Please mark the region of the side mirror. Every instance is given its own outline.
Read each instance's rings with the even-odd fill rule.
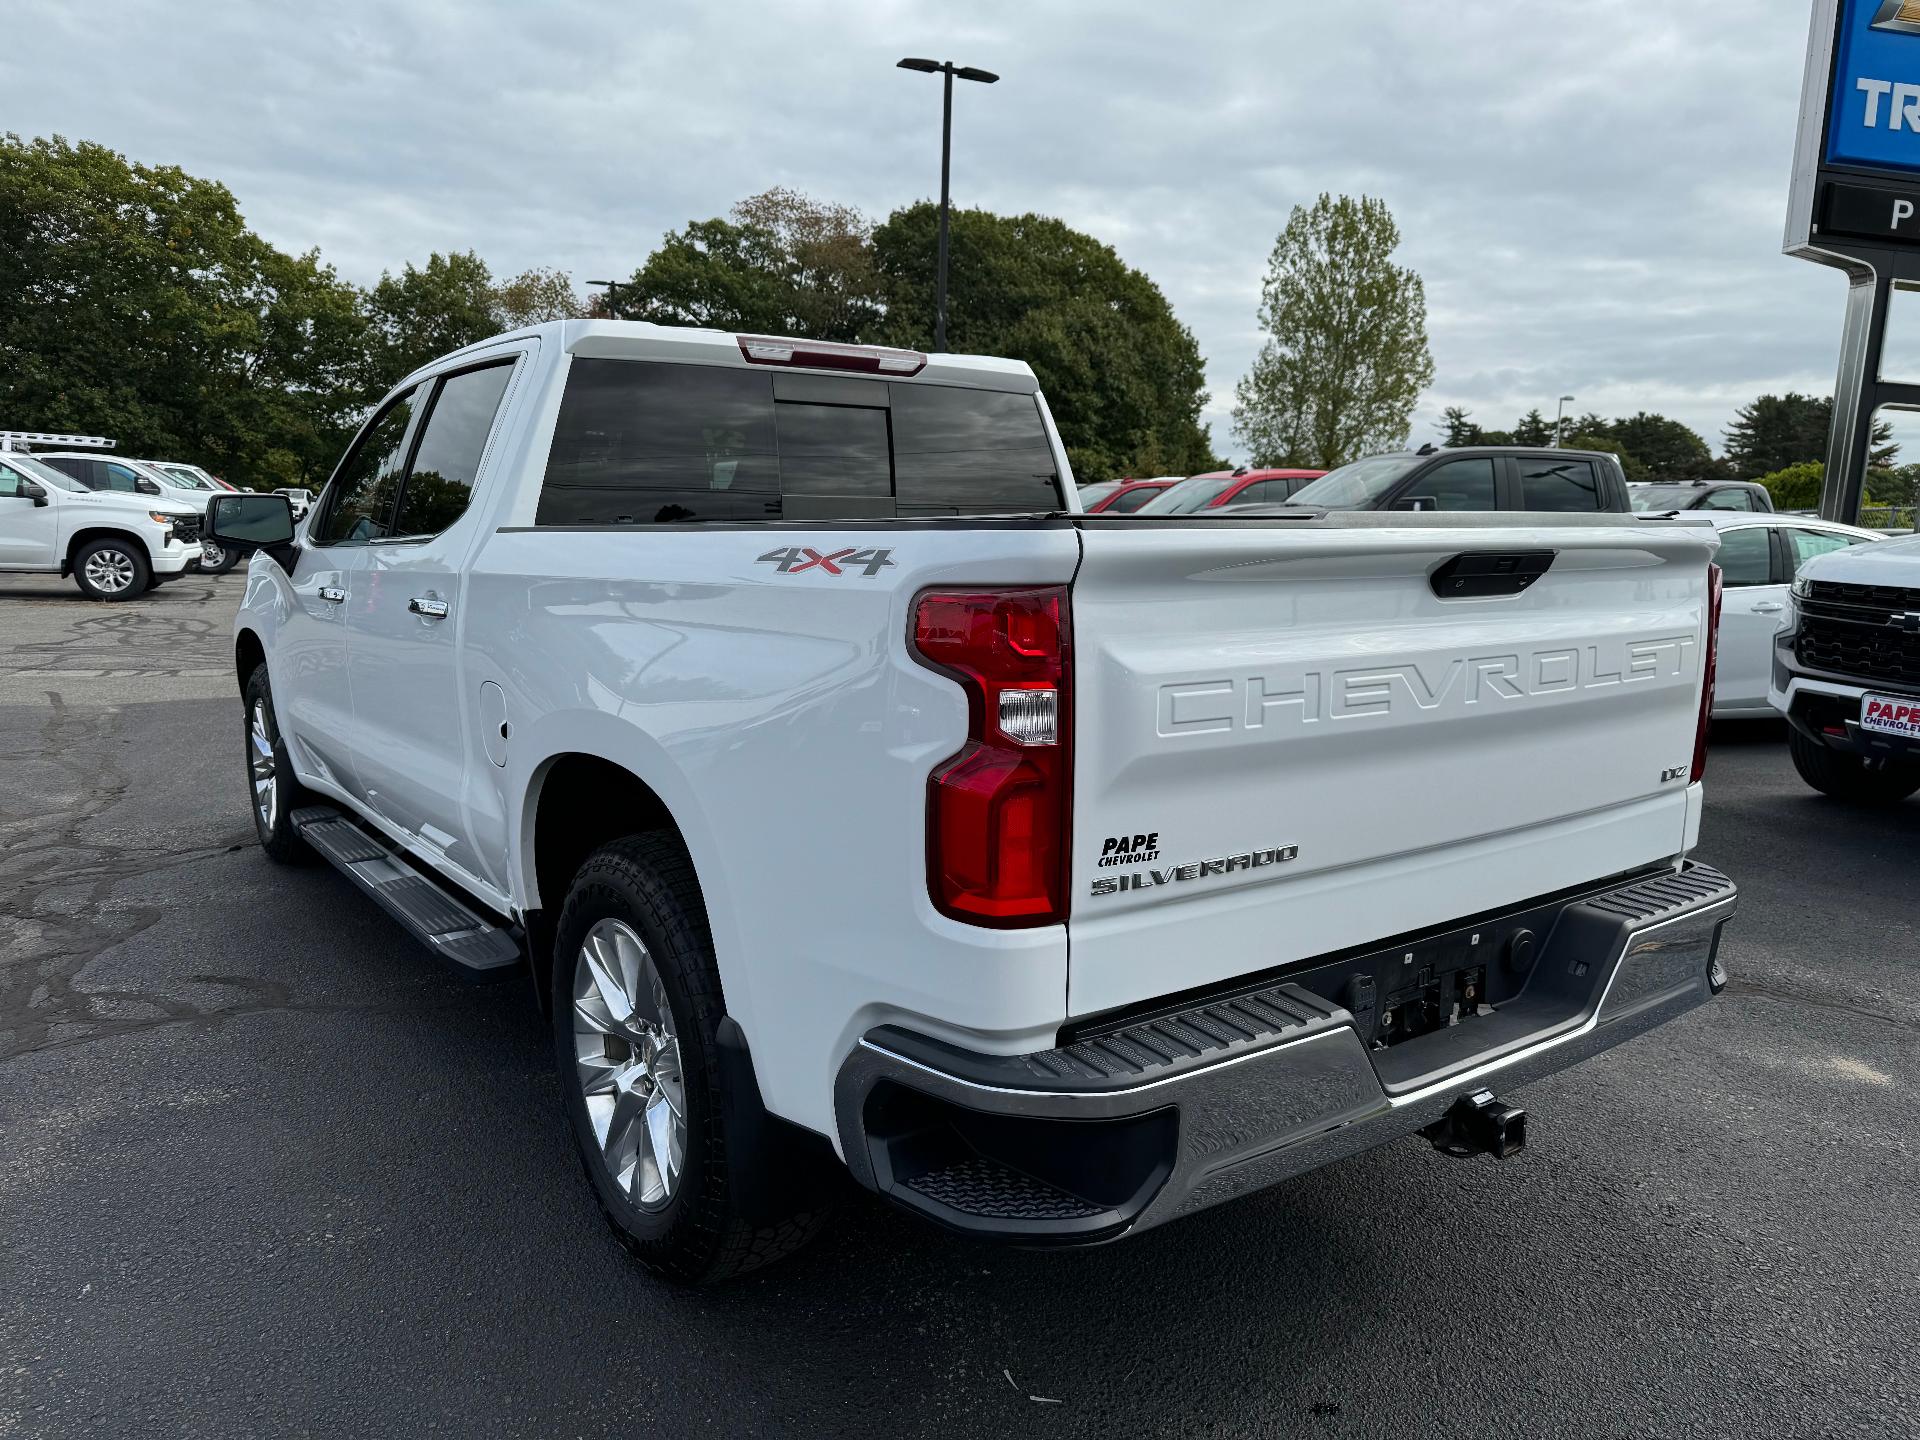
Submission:
[[[19,487],[19,494],[31,499],[35,508],[43,508],[49,504],[47,491],[39,482],[23,478]]]
[[[245,553],[291,544],[295,533],[290,501],[284,496],[273,494],[235,493],[214,497],[207,503],[203,538]]]
[[[139,493],[150,496],[159,496],[163,493],[161,487],[155,482],[144,477],[138,477],[136,481],[136,489]]]

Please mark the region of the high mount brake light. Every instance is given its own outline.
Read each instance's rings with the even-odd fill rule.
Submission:
[[[1717,673],[1717,639],[1721,621],[1723,586],[1721,569],[1716,563],[1708,566],[1708,591],[1709,617],[1705,655],[1701,704],[1697,722],[1695,746],[1689,783],[1702,781],[1706,770],[1709,734]]]
[[[906,377],[918,374],[928,364],[928,357],[921,352],[886,348],[758,336],[738,335],[736,339],[744,359],[753,364],[837,370],[862,374]]]
[[[936,908],[953,919],[1000,929],[1061,924],[1068,915],[1071,763],[1070,622],[1065,587],[926,592],[917,599],[913,616],[912,649],[923,662],[960,682],[969,694],[969,732],[964,748],[934,769],[928,781],[928,884]]]

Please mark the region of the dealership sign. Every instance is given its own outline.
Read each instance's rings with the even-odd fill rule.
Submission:
[[[1843,264],[1860,243],[1877,248],[1920,246],[1920,0],[1819,0],[1815,3],[1786,246],[1793,253]]]

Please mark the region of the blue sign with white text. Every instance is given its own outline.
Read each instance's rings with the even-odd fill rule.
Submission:
[[[1920,0],[1842,0],[1827,136],[1826,162],[1920,175]]]

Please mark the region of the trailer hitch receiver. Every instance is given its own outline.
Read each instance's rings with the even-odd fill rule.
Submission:
[[[1457,1099],[1441,1119],[1420,1132],[1442,1153],[1465,1157],[1488,1153],[1502,1159],[1519,1153],[1526,1145],[1526,1115],[1523,1109],[1500,1103],[1490,1091],[1483,1089]]]

